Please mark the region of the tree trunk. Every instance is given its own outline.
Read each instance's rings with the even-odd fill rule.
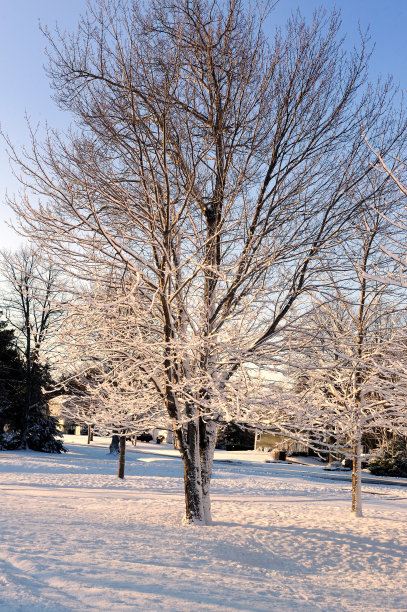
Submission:
[[[361,442],[360,437],[357,442],[353,447],[352,477],[352,513],[357,517],[362,517],[362,504],[361,481]]]
[[[116,435],[112,435],[112,440],[109,449],[110,454],[116,455],[119,454],[119,448],[120,440],[120,436],[115,434]]]
[[[93,427],[90,425],[88,425],[88,436],[87,443],[90,444],[93,439]]]
[[[125,465],[125,452],[126,442],[126,438],[124,435],[120,437],[119,454],[118,474],[118,478],[123,479],[124,479]]]
[[[199,419],[194,419],[188,423],[184,431],[179,429],[177,432],[180,437],[181,451],[184,467],[184,477],[185,499],[186,508],[182,523],[186,524],[205,525],[205,519],[203,505],[203,495],[200,454],[199,425]],[[186,441],[184,438],[186,434]]]
[[[25,330],[26,340],[25,355],[26,361],[25,382],[26,386],[25,401],[23,408],[23,413],[21,433],[21,439],[20,448],[24,450],[27,448],[28,427],[28,423],[30,410],[33,374],[32,367],[31,342],[30,313],[30,308],[31,304],[27,294],[24,299],[25,304],[24,308],[25,318]]]
[[[184,478],[185,500],[186,507],[183,519],[183,524],[205,525],[212,525],[210,494],[210,486],[217,431],[217,425],[212,421],[205,422],[201,416],[190,421],[184,429],[177,429],[174,434],[179,442],[184,466]]]
[[[204,520],[205,525],[212,525],[211,511],[210,490],[210,486],[212,474],[213,462],[217,433],[217,425],[212,421],[205,422],[201,417],[200,422],[200,455],[201,467],[202,489]]]

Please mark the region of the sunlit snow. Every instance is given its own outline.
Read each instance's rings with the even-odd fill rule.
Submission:
[[[0,575],[0,610],[37,612],[74,610],[147,611],[316,611],[380,611],[407,610],[407,487],[364,484],[364,519],[350,518],[350,483],[346,474],[328,474],[319,466],[261,463],[265,456],[258,453],[217,453],[213,483],[213,527],[180,526],[184,506],[181,461],[168,445],[139,444],[135,449],[128,444],[125,481],[117,480],[117,459],[108,455],[107,441],[96,439],[92,446],[73,444],[74,438],[68,437],[69,454],[57,456],[30,452],[0,452],[1,524]]]

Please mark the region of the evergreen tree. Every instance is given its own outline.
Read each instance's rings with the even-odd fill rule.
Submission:
[[[31,372],[26,371],[25,392],[26,401],[25,420],[22,424],[21,431],[21,441],[29,448],[33,450],[51,453],[65,451],[61,440],[57,439],[61,435],[57,427],[57,419],[50,414],[47,398],[44,392],[52,383],[48,365],[39,363],[35,357],[31,358]]]
[[[17,448],[20,443],[20,436],[16,433],[19,429],[19,418],[23,388],[24,372],[24,365],[20,357],[15,344],[14,330],[9,329],[4,321],[0,321],[0,433],[0,447],[10,449]]]
[[[401,477],[407,477],[407,444],[405,438],[399,437],[385,442],[382,447],[380,456],[376,457],[370,461],[368,467],[370,472],[375,475]]]
[[[60,435],[57,429],[57,421],[49,412],[48,403],[44,394],[44,390],[51,382],[49,367],[38,362],[36,358],[32,357],[30,363],[30,369],[20,356],[15,342],[14,331],[8,328],[5,322],[0,321],[0,449],[11,450],[27,447],[37,451],[60,453],[64,449],[61,440],[57,439]]]

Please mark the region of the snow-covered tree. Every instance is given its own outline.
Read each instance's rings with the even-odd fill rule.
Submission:
[[[367,58],[366,41],[361,41],[360,50],[346,55],[337,36],[340,17],[320,12],[308,26],[298,13],[268,42],[262,30],[266,16],[259,9],[246,10],[241,0],[163,2],[152,0],[144,9],[138,2],[96,1],[74,36],[50,37],[50,74],[57,104],[75,115],[76,128],[64,136],[51,131],[42,146],[33,135],[32,150],[23,157],[13,153],[25,174],[26,200],[13,203],[26,233],[36,238],[61,265],[104,289],[111,287],[111,272],[125,284],[120,303],[127,322],[112,337],[110,361],[122,352],[116,376],[121,380],[108,388],[125,403],[128,388],[157,396],[172,423],[184,464],[186,523],[211,523],[209,489],[218,423],[244,419],[251,409],[252,386],[261,389],[263,378],[252,374],[283,358],[281,351],[286,349],[285,329],[302,311],[294,307],[321,274],[325,254],[349,232],[351,218],[366,196],[350,197],[371,172],[370,153],[361,135],[360,124],[374,144],[379,139],[384,152],[398,147],[405,130],[405,118],[392,116],[390,83],[364,88]],[[95,299],[89,299],[89,310],[102,314],[104,305]],[[120,308],[106,302],[104,327],[109,326],[109,310]],[[134,403],[134,411],[156,405],[145,400]],[[32,204],[32,193],[40,195],[42,204]]]
[[[113,287],[112,280],[109,290],[94,283],[89,290],[78,292],[69,307],[69,313],[61,329],[60,342],[65,348],[62,359],[67,365],[66,375],[62,382],[71,397],[64,404],[63,410],[65,416],[93,427],[96,432],[103,435],[139,433],[152,426],[161,427],[168,423],[168,416],[160,396],[145,371],[150,367],[146,355],[140,352],[144,344],[134,337],[136,330],[140,332],[142,322],[132,310],[130,296],[123,292],[123,287]],[[143,318],[148,314],[143,312]]]
[[[153,427],[166,428],[170,426],[169,418],[161,397],[146,376],[147,363],[139,353],[140,345],[134,341],[134,333],[137,324],[127,303],[129,298],[122,292],[124,284],[114,286],[112,277],[110,289],[101,288],[95,283],[87,290],[77,291],[69,307],[69,314],[61,327],[59,341],[64,350],[60,355],[59,361],[65,365],[60,387],[66,392],[66,397],[60,408],[61,415],[68,419],[88,426],[88,431],[101,435],[112,435],[120,444],[119,477],[124,478],[125,438],[142,433]]]
[[[354,222],[354,238],[341,246],[337,253],[343,264],[339,274],[326,273],[326,290],[328,299],[316,301],[315,307],[306,319],[303,339],[293,360],[291,388],[280,389],[277,393],[278,414],[268,416],[274,424],[279,424],[283,431],[301,440],[306,440],[314,448],[338,452],[352,458],[352,512],[362,517],[361,480],[362,439],[370,434],[377,435],[381,430],[402,433],[407,432],[407,414],[404,408],[407,388],[400,356],[396,359],[397,348],[404,333],[404,295],[369,277],[372,270],[381,270],[382,275],[391,274],[394,264],[379,248],[387,238],[390,225],[385,218],[391,207],[383,195]]]

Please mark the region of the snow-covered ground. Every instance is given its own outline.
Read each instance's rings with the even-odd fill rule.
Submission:
[[[332,478],[321,467],[263,463],[264,455],[252,453],[217,453],[212,490],[214,527],[185,527],[180,524],[183,512],[182,462],[167,445],[140,444],[135,450],[128,444],[125,481],[117,480],[117,460],[107,455],[106,440],[96,439],[92,446],[81,445],[82,439],[67,437],[69,453],[60,456],[26,452],[0,452],[1,547],[0,552],[0,611],[58,612],[67,610],[156,611],[316,611],[407,611],[407,487],[364,484],[364,519],[350,518],[350,483]]]

